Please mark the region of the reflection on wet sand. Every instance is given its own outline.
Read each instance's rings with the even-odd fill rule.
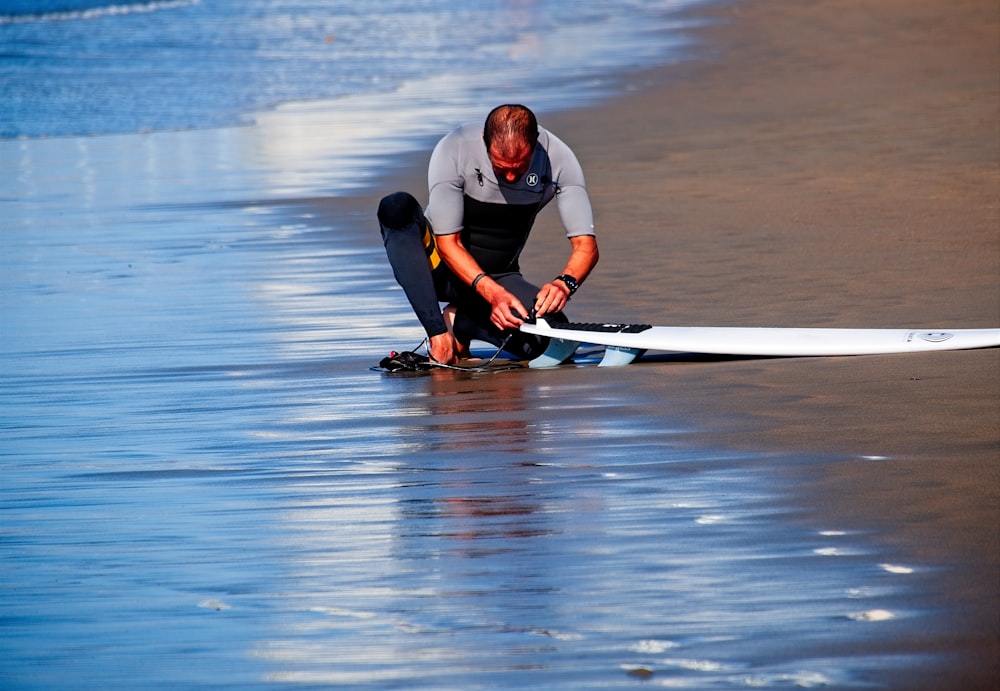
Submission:
[[[418,688],[460,688],[471,679],[484,684],[594,688],[635,676],[685,684],[860,685],[866,663],[821,655],[838,640],[860,634],[847,626],[887,624],[900,591],[886,582],[871,550],[841,530],[800,531],[782,523],[785,513],[768,457],[701,449],[689,442],[691,433],[645,401],[639,376],[623,387],[590,369],[570,369],[544,375],[520,371],[474,374],[438,370],[421,376],[378,375],[378,407],[389,412],[381,420],[378,465],[354,463],[358,470],[299,486],[300,496],[283,515],[281,551],[289,556],[287,584],[296,607],[288,625],[255,653],[277,666],[270,679],[331,684],[395,683]],[[358,462],[367,452],[357,444]]]

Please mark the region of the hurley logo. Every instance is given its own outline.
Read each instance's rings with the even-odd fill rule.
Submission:
[[[538,182],[539,182],[539,178],[537,173],[529,173],[526,177],[526,184],[531,187],[537,186]]]

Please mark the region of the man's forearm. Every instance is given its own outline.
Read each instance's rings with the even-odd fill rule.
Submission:
[[[577,287],[589,274],[597,263],[599,256],[596,240],[594,236],[587,235],[570,238],[573,250],[560,277],[554,278],[542,286],[536,298],[534,307],[535,311],[539,316],[560,311],[566,306],[567,302]]]
[[[466,284],[470,286],[477,276],[483,272],[478,263],[461,242],[459,233],[437,236],[436,241],[439,253],[453,274]]]
[[[564,270],[560,273],[570,275],[581,283],[585,280],[596,265],[599,259],[599,252],[595,237],[591,235],[571,237],[572,251]]]

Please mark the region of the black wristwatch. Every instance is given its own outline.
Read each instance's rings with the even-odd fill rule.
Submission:
[[[553,280],[562,280],[569,290],[570,297],[576,292],[579,287],[579,281],[575,278],[567,274],[561,274]]]

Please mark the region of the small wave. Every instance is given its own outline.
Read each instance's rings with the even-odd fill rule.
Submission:
[[[896,616],[893,612],[882,609],[874,609],[866,611],[848,614],[847,617],[852,620],[862,622],[876,622],[887,621],[895,618]]]
[[[648,654],[657,654],[662,653],[668,649],[678,647],[677,643],[670,641],[651,639],[640,641],[629,648],[634,652]]]
[[[0,15],[0,25],[5,24],[60,21],[87,20],[110,16],[155,12],[180,8],[199,4],[201,0],[155,0],[151,2],[125,3],[95,7],[86,9],[29,14],[14,14]]]
[[[880,569],[893,574],[910,574],[914,573],[915,569],[907,566],[883,563],[878,565]]]

